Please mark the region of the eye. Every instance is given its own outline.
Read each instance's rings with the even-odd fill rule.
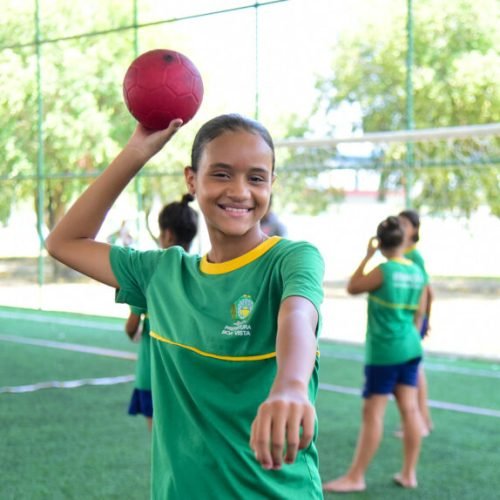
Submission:
[[[229,174],[226,172],[220,171],[222,172],[214,172],[210,175],[213,177],[223,179],[227,179],[229,178]]]
[[[253,175],[249,177],[250,182],[255,183],[261,183],[266,182],[267,179],[264,177],[260,175]]]

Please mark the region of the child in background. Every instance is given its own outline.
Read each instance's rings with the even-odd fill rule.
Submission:
[[[357,492],[366,490],[365,473],[380,444],[383,432],[383,420],[389,395],[394,394],[403,422],[403,462],[401,471],[392,478],[399,485],[406,488],[413,488],[417,486],[416,468],[419,456],[421,436],[417,397],[417,374],[422,351],[420,339],[417,328],[420,324],[422,311],[421,296],[426,283],[425,278],[419,267],[403,257],[405,246],[403,228],[398,218],[391,216],[379,224],[376,237],[370,239],[366,254],[348,283],[348,292],[352,294],[368,293],[368,318],[366,340],[364,401],[362,424],[354,457],[349,469],[344,476],[324,484],[324,490],[331,492]],[[378,248],[387,260],[365,275],[364,269]]]
[[[424,291],[425,312],[420,333],[423,340],[430,332],[430,318],[432,301],[434,296],[425,267],[424,259],[416,247],[419,238],[420,218],[418,213],[413,210],[403,210],[399,215],[405,234],[405,242],[406,248],[404,256],[420,267],[427,280],[427,285]],[[422,436],[428,436],[433,429],[433,424],[428,403],[428,385],[423,365],[422,363],[419,368],[418,391],[419,408],[422,420]],[[399,438],[402,434],[396,430],[396,434]]]
[[[267,213],[264,216],[261,221],[261,228],[264,234],[268,236],[276,236],[287,237],[287,232],[286,227],[280,220],[277,215],[272,209],[272,196]]]
[[[203,125],[194,139],[190,166],[184,170],[188,191],[196,197],[210,236],[211,248],[204,257],[188,254],[180,247],[144,252],[95,241],[96,234],[117,197],[150,158],[160,151],[183,123],[174,119],[166,130],[153,132],[138,125],[129,142],[110,165],[79,198],[45,241],[51,255],[71,267],[117,289],[117,301],[148,308],[151,323],[152,391],[154,405],[152,475],[152,497],[156,499],[235,498],[321,499],[322,495],[315,442],[316,422],[314,403],[318,387],[317,337],[319,333],[324,263],[317,249],[306,242],[293,242],[276,236],[269,238],[261,231],[260,221],[268,209],[274,177],[274,146],[270,134],[260,123],[235,114],[218,116]]]
[[[149,319],[146,308],[131,306],[131,310],[125,326],[125,331],[131,340],[140,341],[136,370],[135,385],[128,411],[130,415],[143,414],[147,420],[149,430],[152,430],[152,420],[153,410],[151,390],[150,343],[149,328]],[[164,206],[159,215],[158,221],[160,230],[159,240],[161,247],[165,249],[175,245],[180,245],[185,251],[189,251],[192,241],[196,235],[198,224],[198,214],[188,204],[195,199],[190,193],[184,195],[180,202],[174,202]]]

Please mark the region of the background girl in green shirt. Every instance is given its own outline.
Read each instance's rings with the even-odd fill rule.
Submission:
[[[125,325],[125,331],[131,340],[140,342],[135,377],[135,384],[128,410],[129,415],[143,414],[146,418],[149,430],[152,430],[153,407],[151,389],[151,363],[150,348],[149,319],[146,308],[131,306],[131,310]],[[192,242],[197,233],[198,223],[198,213],[188,205],[195,198],[189,193],[183,196],[180,202],[173,202],[164,206],[159,214],[158,221],[160,232],[157,242],[164,249],[177,245],[181,246],[184,250],[189,251]]]
[[[394,394],[403,421],[403,462],[401,471],[393,477],[398,485],[409,488],[417,487],[416,467],[419,455],[421,437],[417,398],[417,371],[422,352],[418,330],[421,320],[421,297],[425,284],[425,278],[419,267],[403,257],[405,249],[404,231],[398,218],[391,216],[379,224],[376,237],[370,239],[365,256],[348,283],[348,292],[352,294],[368,293],[368,317],[366,343],[363,417],[357,446],[352,463],[344,476],[324,484],[324,490],[334,492],[352,492],[366,490],[365,473],[380,444],[383,432],[383,419],[389,395]],[[365,267],[378,249],[388,260],[365,275]]]
[[[429,281],[423,257],[416,246],[420,238],[419,232],[420,228],[420,216],[415,210],[405,210],[399,213],[399,217],[405,232],[405,257],[413,262],[420,267],[427,279],[427,284],[423,296],[425,313],[422,322],[422,326],[420,330],[422,340],[429,334],[430,328],[430,322],[431,308],[434,296],[432,288]],[[428,436],[433,429],[433,424],[428,403],[428,385],[423,364],[419,366],[418,391],[418,399],[422,422],[422,436]],[[396,436],[401,437],[402,433],[397,431]]]

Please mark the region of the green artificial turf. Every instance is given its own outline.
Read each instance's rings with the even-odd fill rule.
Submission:
[[[150,453],[150,436],[143,417],[129,417],[126,411],[133,387],[131,383],[43,390],[19,393],[0,392],[0,496],[1,500],[72,499],[147,499],[149,495]],[[392,435],[400,423],[394,402],[389,402],[385,421],[385,434],[380,448],[367,473],[367,492],[342,496],[354,499],[453,499],[488,500],[497,497],[500,486],[498,459],[500,418],[434,408],[432,412],[435,430],[423,443],[418,473],[419,487],[412,491],[403,490],[392,483],[392,475],[399,470],[401,461],[401,441]],[[343,474],[351,461],[361,420],[362,346],[328,342],[321,342],[320,390],[318,397],[320,474],[325,481]],[[134,362],[130,360],[0,340],[0,388],[51,381],[62,381],[122,376],[134,374]],[[137,346],[131,343],[123,333],[122,320],[7,308],[0,308],[0,335],[73,343],[135,353]],[[428,355],[425,360],[430,400],[500,411],[498,364],[491,362]],[[332,387],[348,388],[353,394],[331,392]]]

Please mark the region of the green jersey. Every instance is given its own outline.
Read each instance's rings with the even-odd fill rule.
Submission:
[[[368,316],[366,350],[366,364],[373,365],[386,365],[403,363],[422,355],[420,336],[414,323],[414,317],[419,305],[420,298],[426,283],[426,279],[419,267],[406,259],[392,259],[378,266],[383,275],[383,284],[376,290],[369,293],[368,298]]]
[[[143,308],[132,306],[130,311],[138,316],[144,315],[142,326],[142,331],[139,345],[136,369],[135,388],[142,390],[151,390],[151,370],[150,351],[149,318],[147,314],[147,310]]]
[[[428,274],[425,267],[425,263],[423,258],[419,250],[417,250],[416,246],[412,246],[404,255],[404,257],[410,260],[414,263],[420,268],[424,275],[427,281],[429,281]]]
[[[119,247],[111,248],[111,266],[120,286],[116,300],[148,308],[151,328],[152,386],[154,417],[152,471],[152,498],[157,499],[308,499],[322,498],[315,438],[307,449],[300,451],[294,464],[284,464],[280,470],[264,470],[256,460],[249,445],[250,427],[259,406],[268,395],[276,374],[276,344],[278,310],[282,301],[291,296],[306,297],[319,311],[322,300],[323,261],[317,249],[307,243],[272,237],[246,254],[227,262],[216,264],[186,253],[179,247],[145,252]],[[318,385],[318,359],[309,386],[309,399],[314,403]]]

